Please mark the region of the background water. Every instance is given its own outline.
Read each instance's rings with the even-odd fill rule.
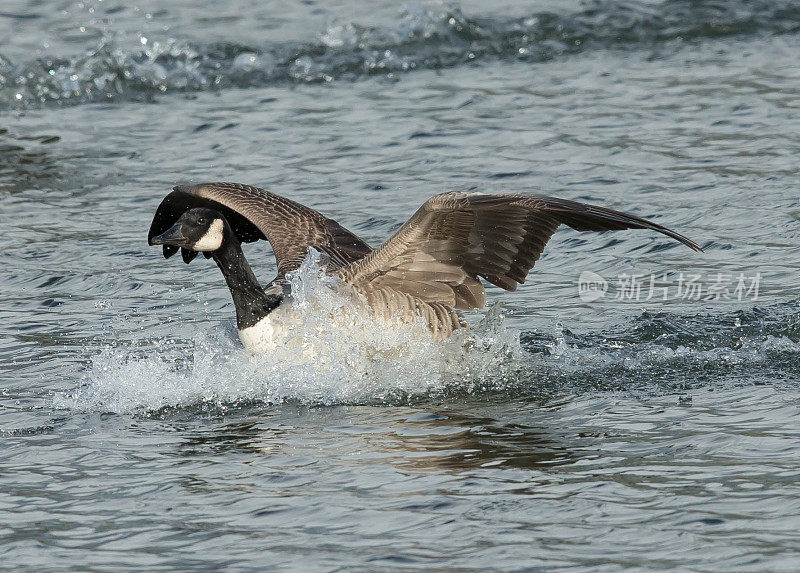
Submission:
[[[356,2],[181,1],[5,0],[0,11],[0,391],[0,551],[6,564],[38,569],[191,568],[388,569],[652,569],[790,571],[800,567],[800,177],[796,163],[800,153],[800,2],[561,2],[433,3]],[[365,357],[347,336],[329,342],[325,360],[312,365],[286,354],[252,360],[237,345],[228,293],[217,269],[202,258],[187,266],[145,246],[150,219],[159,201],[175,183],[228,180],[264,186],[319,209],[376,246],[430,195],[452,189],[552,194],[634,212],[685,233],[707,249],[699,255],[658,235],[636,231],[597,235],[558,230],[527,284],[514,294],[488,289],[497,306],[476,330],[477,348],[467,351],[386,336],[384,354]],[[731,301],[678,297],[681,272],[709,286],[718,272],[730,278]],[[618,299],[622,274],[657,275],[669,298]],[[611,285],[605,297],[587,304],[578,297],[577,281],[583,270],[601,274]],[[269,247],[250,244],[246,252],[264,281],[274,275]],[[732,292],[740,275],[750,282],[759,273],[759,289],[738,300]],[[312,268],[296,280],[314,290]]]

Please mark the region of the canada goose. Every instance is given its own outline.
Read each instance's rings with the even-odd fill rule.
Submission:
[[[697,252],[703,250],[695,242],[658,224],[614,210],[551,197],[450,192],[432,197],[382,245],[375,250],[336,222],[307,207],[263,189],[234,183],[208,183],[177,187],[158,206],[148,236],[149,245],[162,245],[166,259],[180,250],[187,264],[200,252],[217,263],[225,277],[236,308],[238,331],[245,347],[257,352],[271,347],[273,332],[287,317],[280,312],[288,295],[286,274],[298,268],[311,247],[328,256],[327,273],[337,275],[379,320],[398,319],[404,321],[424,320],[435,339],[445,339],[466,323],[457,311],[480,309],[485,305],[485,291],[478,277],[511,292],[524,280],[557,227],[564,224],[578,231],[602,231],[635,228],[655,230],[679,241]],[[278,276],[262,289],[242,252],[240,242],[252,242],[261,239],[269,240],[277,260]]]

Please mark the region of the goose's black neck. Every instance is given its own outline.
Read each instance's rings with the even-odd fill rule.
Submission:
[[[275,294],[266,294],[254,274],[244,255],[239,241],[226,223],[223,243],[213,254],[213,258],[225,277],[235,305],[237,318],[237,326],[239,330],[253,326],[278,306],[283,301],[283,295]]]

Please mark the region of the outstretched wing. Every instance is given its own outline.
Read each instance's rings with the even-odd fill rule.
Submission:
[[[484,307],[485,291],[478,277],[507,290],[516,290],[540,256],[546,244],[559,225],[565,224],[579,231],[601,231],[637,228],[654,230],[671,237],[697,251],[701,250],[699,245],[677,233],[650,221],[609,209],[556,198],[536,196],[447,193],[431,198],[399,229],[385,243],[362,259],[349,264],[339,270],[340,276],[372,301],[401,300],[406,295],[426,304],[442,304],[465,310]]]
[[[308,248],[312,247],[330,257],[330,266],[335,269],[358,260],[373,251],[366,243],[335,221],[310,208],[265,190],[247,185],[220,182],[176,187],[159,205],[150,228],[148,240],[164,232],[188,209],[196,207],[210,207],[223,213],[241,242],[251,242],[261,239],[268,239],[274,251],[280,276],[298,268],[307,254]],[[164,246],[164,256],[168,257],[177,252],[177,247]]]

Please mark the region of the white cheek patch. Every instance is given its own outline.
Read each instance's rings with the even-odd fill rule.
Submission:
[[[223,221],[220,219],[215,219],[211,224],[208,230],[197,242],[192,245],[192,249],[196,251],[213,251],[218,249],[221,247],[223,239]]]

